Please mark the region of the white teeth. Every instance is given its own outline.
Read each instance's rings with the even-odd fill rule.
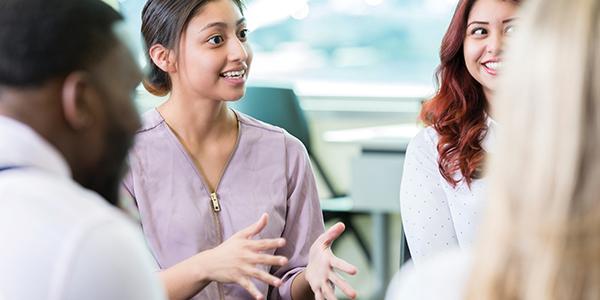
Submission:
[[[489,62],[485,64],[486,67],[493,70],[496,70],[502,67],[502,63],[500,62]]]
[[[231,71],[222,73],[220,74],[224,77],[242,77],[245,73],[246,71],[242,69],[242,70],[235,71]]]

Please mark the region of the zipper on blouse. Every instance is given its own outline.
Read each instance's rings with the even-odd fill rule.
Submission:
[[[218,214],[221,210],[220,202],[217,195],[217,191],[220,184],[221,180],[224,176],[228,168],[232,158],[237,150],[239,144],[241,132],[239,123],[238,119],[238,135],[234,149],[229,158],[223,170],[215,187],[215,191],[206,190],[210,192],[210,197],[212,208],[212,213],[214,222],[216,227],[219,240],[219,244],[224,241],[222,228],[221,223],[219,219]],[[221,282],[217,282],[217,287],[219,295],[220,300],[225,300],[224,286]],[[209,187],[206,182],[202,176],[200,176],[204,183],[205,187]]]
[[[212,203],[213,211],[215,212],[219,212],[221,209],[220,205],[216,192],[212,192],[210,195],[210,198]]]
[[[218,198],[216,192],[211,192],[210,195],[211,202],[213,210],[212,213],[214,224],[215,222],[217,233],[221,244],[223,241],[223,235],[220,222],[217,214],[221,210]],[[217,282],[217,288],[220,300],[225,300],[224,289],[223,284],[219,282]]]
[[[239,146],[241,135],[241,129],[239,117],[236,112],[232,110],[236,116],[237,122],[238,133],[235,146],[227,161],[213,192],[209,190],[209,186],[203,175],[194,161],[190,153],[185,148],[182,142],[167,122],[167,125],[178,142],[184,153],[185,153],[196,170],[201,181],[209,195],[211,201],[213,221],[215,225],[219,240],[220,245],[223,241],[223,233],[218,215],[221,210],[220,203],[216,192],[218,189],[221,180],[229,166],[230,163]],[[225,300],[224,287],[222,283],[216,282],[220,300]]]

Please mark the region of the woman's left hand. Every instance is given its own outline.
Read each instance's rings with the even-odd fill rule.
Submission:
[[[345,228],[344,223],[338,222],[323,234],[319,236],[310,248],[309,257],[309,262],[305,271],[305,277],[315,295],[315,300],[337,300],[334,293],[334,286],[339,287],[345,295],[352,299],[356,298],[356,291],[343,279],[335,272],[336,269],[354,276],[357,272],[357,268],[345,261],[335,256],[331,250],[331,245],[343,232]]]

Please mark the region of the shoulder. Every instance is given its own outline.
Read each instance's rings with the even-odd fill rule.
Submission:
[[[0,188],[3,192],[3,196],[0,202],[0,207],[9,209],[0,209],[0,216],[6,215],[2,212],[7,212],[6,217],[12,218],[16,222],[28,222],[50,225],[41,227],[46,231],[53,231],[67,235],[77,230],[85,230],[98,224],[113,221],[127,224],[127,220],[123,213],[111,205],[96,192],[86,189],[70,178],[59,177],[40,170],[33,169],[20,171],[16,171],[12,176],[3,179],[0,184]],[[8,214],[10,210],[29,215],[30,222],[21,218],[22,216]],[[36,188],[25,188],[28,186]],[[52,210],[52,214],[47,213]]]
[[[277,126],[266,123],[252,117],[243,113],[234,110],[239,121],[241,125],[254,130],[257,130],[265,134],[272,135],[281,136],[284,134],[285,130]]]
[[[96,262],[85,262],[90,266],[94,266],[97,268],[103,268],[101,262],[121,262],[118,265],[130,267],[138,267],[137,271],[146,271],[151,272],[156,268],[152,261],[151,255],[145,245],[144,239],[139,229],[128,219],[120,216],[118,217],[112,217],[98,218],[89,223],[82,231],[85,233],[77,244],[77,252],[89,258],[95,258]],[[114,245],[119,245],[115,250]]]
[[[146,246],[140,231],[130,222],[121,218],[104,218],[90,222],[73,243],[71,247],[67,248],[65,252],[77,254],[65,256],[61,264],[70,266],[69,270],[64,270],[64,274],[55,274],[59,278],[64,278],[64,283],[60,285],[65,288],[63,292],[69,299],[121,299],[125,297],[129,299],[163,299],[164,293],[155,272],[158,268]],[[89,298],[89,291],[96,291],[93,297]],[[118,272],[115,272],[115,266],[118,266]]]
[[[422,165],[426,165],[429,169],[433,169],[437,170],[438,152],[437,147],[438,139],[438,135],[436,131],[433,127],[426,127],[419,131],[412,139],[407,147],[405,159],[405,167],[413,164]]]
[[[59,178],[41,171],[31,170],[3,179],[0,185],[3,195],[0,201],[0,224],[10,224],[11,229],[0,225],[0,234],[7,243],[19,247],[25,244],[36,245],[42,249],[22,249],[14,264],[24,264],[23,272],[47,272],[43,276],[50,276],[50,272],[59,272],[52,276],[58,279],[71,278],[70,273],[77,263],[94,264],[98,261],[118,261],[122,256],[130,260],[137,256],[144,255],[144,245],[142,235],[133,224],[122,212],[110,205],[96,193],[85,189],[69,178]],[[26,266],[36,264],[41,266],[50,261],[54,265],[66,267],[56,270],[28,270]],[[47,254],[43,256],[32,255],[37,251],[43,251]],[[92,276],[88,269],[84,267],[83,273]],[[25,188],[24,183],[31,186],[36,188]],[[130,251],[121,256],[121,251]],[[104,264],[109,267],[117,264]],[[4,252],[0,248],[0,256]],[[145,262],[142,266],[148,266]]]
[[[308,161],[308,153],[306,148],[304,144],[297,138],[290,134],[286,132],[285,132],[284,136],[285,140],[286,151],[288,158],[306,158]]]
[[[246,130],[250,130],[259,134],[264,139],[273,139],[282,140],[285,148],[285,151],[288,157],[305,156],[308,154],[305,146],[300,140],[289,133],[284,129],[280,127],[263,122],[252,117],[237,111],[235,111],[242,126],[244,126]]]
[[[432,257],[416,268],[411,262],[405,265],[394,277],[390,284],[385,300],[408,299],[422,300],[447,299],[463,299],[465,285],[466,285],[470,269],[470,256],[471,252],[468,250],[461,250],[457,248],[437,255]]]
[[[142,125],[136,133],[134,142],[129,152],[129,167],[132,169],[136,169],[136,165],[144,161],[150,161],[155,162],[160,161],[173,153],[172,143],[166,142],[171,138],[169,129],[165,121],[156,109],[151,109],[142,114]],[[162,159],[157,159],[158,156]]]
[[[150,131],[158,127],[163,124],[164,124],[164,120],[160,114],[157,110],[153,108],[143,113],[141,117],[142,121],[142,125],[138,131],[137,132],[138,134]]]
[[[14,205],[20,207],[25,207],[33,209],[37,211],[39,206],[47,204],[53,204],[53,215],[66,214],[73,214],[73,217],[89,214],[96,214],[114,213],[115,210],[102,198],[96,193],[83,187],[69,177],[56,176],[55,174],[34,168],[22,168],[24,169],[14,171],[11,176],[7,176],[0,182],[3,192],[2,205]],[[25,188],[25,185],[29,186],[34,188]]]
[[[420,130],[411,140],[408,147],[410,149],[422,148],[431,149],[436,149],[438,141],[438,133],[433,127],[429,126]]]

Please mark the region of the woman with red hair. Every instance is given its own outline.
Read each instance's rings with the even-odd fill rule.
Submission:
[[[413,260],[417,265],[423,259],[446,249],[471,244],[479,221],[486,184],[482,179],[482,168],[486,152],[490,151],[496,125],[489,113],[489,107],[493,100],[498,72],[502,64],[503,41],[512,31],[518,0],[460,0],[441,45],[440,58],[441,62],[436,74],[439,88],[435,96],[424,104],[419,118],[428,126],[412,140],[407,150],[401,187],[400,203],[404,229]]]

